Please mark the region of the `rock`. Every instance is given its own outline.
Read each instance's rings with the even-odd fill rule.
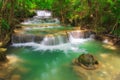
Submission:
[[[95,40],[101,41],[105,40],[104,39],[102,35],[95,35]]]
[[[74,61],[82,67],[86,69],[93,70],[91,69],[96,69],[98,67],[99,63],[98,62],[93,55],[89,54],[83,54],[79,56],[78,59],[77,59]]]

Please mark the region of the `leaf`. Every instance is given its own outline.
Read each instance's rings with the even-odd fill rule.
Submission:
[[[2,28],[5,30],[11,29],[10,28],[10,27],[8,23],[5,19],[2,19],[1,24]]]

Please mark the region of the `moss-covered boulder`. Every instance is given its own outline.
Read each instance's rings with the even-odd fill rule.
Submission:
[[[99,64],[95,57],[93,55],[89,54],[82,54],[74,61],[82,67],[86,69],[89,69],[90,70],[98,68]]]

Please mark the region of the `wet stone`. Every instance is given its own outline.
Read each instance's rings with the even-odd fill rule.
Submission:
[[[91,70],[98,68],[99,63],[98,62],[94,56],[90,54],[82,54],[78,57],[79,58],[75,60],[75,63],[86,69]]]

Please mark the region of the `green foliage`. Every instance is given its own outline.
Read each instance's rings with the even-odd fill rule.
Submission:
[[[37,14],[33,11],[26,10],[22,9],[21,9],[17,11],[15,11],[15,17],[18,18],[23,18],[32,17]]]
[[[113,31],[118,33],[116,34],[119,34],[117,30],[119,29],[120,21],[120,0],[13,0],[9,0],[9,1],[6,6],[7,9],[5,11],[7,11],[11,10],[12,5],[12,1],[14,2],[14,12],[15,17],[20,18],[30,17],[34,15],[34,12],[29,12],[32,10],[39,10],[37,9],[45,10],[49,10],[53,11],[53,16],[56,17],[57,17],[64,23],[74,24],[75,26],[78,25],[82,26],[87,25],[89,25],[91,29],[97,30],[97,32],[102,32],[106,31],[109,32]],[[10,19],[7,19],[6,20],[2,20],[2,26],[4,26],[3,29],[9,29],[8,21],[6,21]],[[8,1],[6,0],[0,0],[0,9],[2,8],[5,1]],[[6,12],[6,14],[8,17],[9,18],[9,16]],[[117,22],[117,26],[116,24]],[[115,29],[114,27],[115,25]]]
[[[100,34],[105,32],[106,30],[106,28],[104,27],[100,27],[100,26],[96,28],[98,34],[99,33]]]
[[[115,29],[117,30],[113,31],[112,35],[113,34],[117,36],[120,37],[120,28],[119,29]]]
[[[8,23],[5,19],[2,19],[1,21],[1,25],[3,30],[7,30],[11,28],[10,27]]]
[[[0,10],[2,6],[2,0],[0,0]]]

